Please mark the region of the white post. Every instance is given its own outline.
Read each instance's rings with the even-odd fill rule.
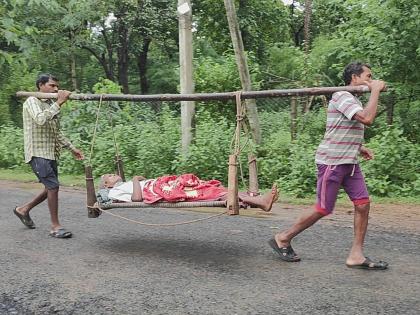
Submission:
[[[179,32],[179,45],[180,79],[180,94],[190,94],[194,93],[193,70],[193,56],[192,33],[192,9],[190,0],[178,0]],[[182,150],[185,155],[187,153],[193,137],[193,123],[195,111],[195,101],[181,101],[181,138]]]

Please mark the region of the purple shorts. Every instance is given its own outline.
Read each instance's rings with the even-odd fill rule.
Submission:
[[[370,203],[369,196],[365,182],[364,177],[358,164],[327,165],[317,164],[318,171],[317,180],[317,199],[316,210],[322,214],[326,215],[331,214],[335,206],[338,194],[340,188],[343,187],[352,202],[356,205],[361,205]]]

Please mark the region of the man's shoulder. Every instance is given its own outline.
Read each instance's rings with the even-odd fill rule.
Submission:
[[[332,100],[337,101],[340,99],[345,98],[354,98],[355,96],[349,92],[347,91],[338,91],[332,94]]]
[[[347,103],[355,103],[355,102],[359,103],[357,98],[354,95],[347,91],[338,91],[333,94],[331,99],[330,102],[332,104],[336,106],[340,106]]]
[[[42,103],[40,102],[42,101],[37,98],[33,96],[29,96],[25,101],[23,105],[25,106],[29,106],[33,104],[37,104]]]

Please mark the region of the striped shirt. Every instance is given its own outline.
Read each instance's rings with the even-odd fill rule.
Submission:
[[[34,97],[30,97],[23,103],[23,120],[24,142],[25,162],[29,163],[34,156],[52,160],[58,160],[61,148],[65,147],[71,150],[75,149],[68,139],[64,137],[60,130],[59,119],[60,105],[49,100],[45,101],[40,100]]]
[[[344,91],[340,91],[333,94],[332,98],[328,106],[326,129],[324,137],[317,150],[315,160],[317,164],[333,165],[346,164],[358,164],[357,158],[364,139],[364,125],[356,120],[352,120],[353,116],[359,111],[364,110],[359,99],[348,92]]]

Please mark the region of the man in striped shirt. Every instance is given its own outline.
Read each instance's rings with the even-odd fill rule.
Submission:
[[[23,104],[23,121],[25,162],[30,164],[39,181],[45,186],[44,190],[29,202],[14,209],[14,213],[21,221],[27,227],[32,229],[36,227],[29,214],[32,208],[47,199],[51,218],[52,226],[50,235],[59,238],[68,238],[72,236],[72,233],[61,226],[58,217],[58,195],[59,187],[57,167],[57,162],[61,148],[66,148],[70,150],[76,159],[81,160],[84,158],[83,153],[72,145],[70,141],[64,137],[60,130],[59,123],[59,114],[61,106],[65,103],[71,93],[64,90],[58,90],[58,79],[49,74],[43,74],[38,77],[36,84],[37,88],[40,92],[49,93],[58,93],[57,101],[44,100],[33,97],[29,97]]]
[[[297,235],[333,211],[339,190],[342,186],[354,204],[355,213],[354,226],[354,238],[352,247],[346,261],[346,265],[351,268],[374,269],[387,269],[388,263],[381,261],[374,262],[363,255],[363,245],[367,229],[370,206],[370,201],[364,178],[357,160],[359,154],[367,160],[373,159],[373,152],[363,146],[364,134],[364,126],[372,124],[376,115],[380,91],[385,88],[385,82],[378,80],[372,80],[372,74],[369,65],[357,62],[348,65],[344,70],[343,77],[346,85],[354,86],[363,85],[368,85],[371,92],[368,104],[364,108],[357,97],[348,92],[344,91],[334,93],[328,107],[326,129],[324,137],[316,152],[315,160],[318,169],[317,192],[317,202],[314,211],[304,215],[289,229],[281,233],[276,234],[274,238],[269,241],[270,246],[277,252],[283,261],[295,262],[300,260],[290,245],[292,239]]]

